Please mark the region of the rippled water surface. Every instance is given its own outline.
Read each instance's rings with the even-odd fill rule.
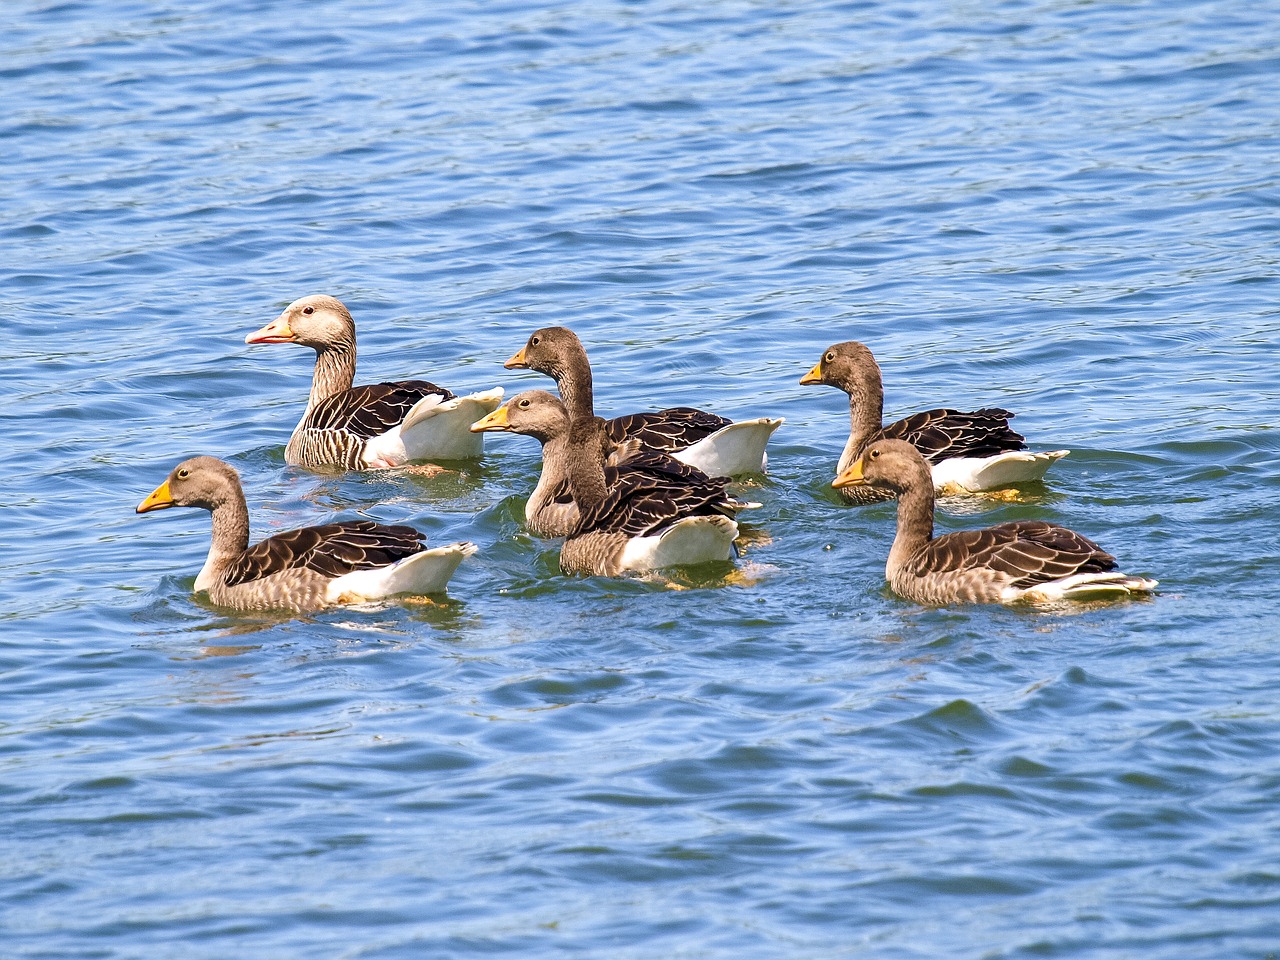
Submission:
[[[0,565],[0,927],[4,957],[1256,958],[1280,952],[1280,658],[1277,654],[1277,236],[1280,220],[1280,4],[1192,2],[566,2],[418,4],[349,0],[16,3],[0,11],[4,457]],[[525,534],[521,509],[539,469],[533,440],[495,436],[483,461],[435,478],[406,472],[326,477],[284,467],[283,446],[310,384],[306,351],[242,343],[293,298],[318,291],[343,297],[360,325],[362,380],[422,375],[457,390],[550,385],[501,366],[537,325],[570,324],[592,352],[602,413],[693,402],[733,416],[783,415],[767,474],[738,489],[760,503],[737,565],[627,582],[560,577],[555,546]],[[1154,601],[1056,611],[916,607],[883,586],[893,508],[845,508],[827,487],[848,426],[843,395],[796,382],[829,343],[856,337],[878,354],[891,416],[938,404],[1009,406],[1034,447],[1072,449],[1042,485],[1008,499],[946,504],[944,529],[1034,515],[1072,525],[1163,585]],[[242,472],[258,535],[341,516],[414,522],[436,539],[478,542],[445,598],[296,617],[231,617],[190,595],[208,544],[208,518],[192,510],[137,517],[132,509],[182,457],[224,456]]]

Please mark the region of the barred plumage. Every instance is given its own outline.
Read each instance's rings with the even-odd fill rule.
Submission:
[[[615,450],[616,462],[605,463],[604,452],[611,444],[598,420],[571,422],[565,403],[545,391],[528,391],[517,395],[472,428],[478,431],[508,431],[536,437],[543,443],[543,478],[527,509],[531,527],[547,528],[553,512],[559,531],[568,537],[561,551],[561,567],[565,572],[614,576],[629,570],[638,571],[666,565],[729,559],[738,527],[731,517],[744,506],[727,495],[727,478],[710,478],[694,467],[638,445]],[[554,499],[554,491],[570,493],[571,511]]]
[[[412,460],[449,460],[479,457],[483,450],[483,440],[467,430],[472,421],[497,407],[503,397],[501,388],[460,397],[442,387],[424,380],[406,380],[353,387],[356,359],[355,323],[344,305],[336,298],[318,295],[301,298],[288,306],[276,320],[246,337],[246,343],[298,343],[316,350],[316,362],[308,406],[285,448],[287,463],[315,468],[361,469],[396,466]]]
[[[301,528],[272,536],[247,549],[226,568],[223,581],[228,587],[261,579],[275,572],[304,568],[328,577],[337,577],[350,572],[390,565],[422,551],[426,544],[426,536],[408,525],[387,525],[366,519]]]
[[[655,412],[645,412],[618,416],[604,421],[607,436],[617,444],[633,438],[648,448],[671,454],[695,444],[730,425],[733,420],[691,407],[674,407]]]

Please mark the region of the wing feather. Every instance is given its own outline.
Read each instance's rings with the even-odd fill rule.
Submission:
[[[1080,573],[1106,572],[1117,568],[1117,560],[1088,538],[1063,527],[1043,521],[1014,521],[987,528],[947,534],[933,539],[911,564],[919,575],[960,573],[984,569],[1008,578],[1011,586],[1025,588]]]
[[[454,394],[446,389],[427,381],[407,380],[358,386],[328,397],[313,409],[306,424],[308,430],[332,430],[345,432],[366,440],[384,433],[401,423],[410,410],[423,398],[432,395],[439,396],[442,402],[454,398]]]
[[[1015,414],[1001,408],[984,408],[970,413],[948,408],[938,408],[914,414],[885,426],[880,432],[868,440],[868,444],[879,439],[900,439],[912,443],[931,464],[957,457],[990,457],[1002,452],[1025,449],[1025,438],[1009,427],[1008,422]]]
[[[654,451],[645,451],[632,456],[620,466],[605,466],[606,495],[599,503],[581,513],[576,533],[593,532],[616,532],[631,536],[644,536],[661,530],[684,517],[716,514],[733,516],[736,506],[727,493],[728,478],[710,478],[696,468]]]
[[[630,438],[636,438],[647,448],[668,452],[672,452],[688,447],[732,423],[729,419],[690,407],[675,407],[656,412],[638,413],[616,417],[605,422],[608,437],[615,443],[621,443]]]
[[[330,577],[337,577],[350,572],[386,566],[422,551],[426,547],[425,537],[415,528],[404,525],[385,525],[372,521],[362,520],[307,527],[266,538],[243,553],[229,568],[225,578],[227,587],[249,582],[286,570],[305,568]]]

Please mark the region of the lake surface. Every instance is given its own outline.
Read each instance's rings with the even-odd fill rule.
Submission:
[[[4,457],[0,565],[0,954],[7,958],[939,958],[1253,958],[1280,952],[1280,551],[1277,341],[1280,337],[1280,3],[564,2],[418,4],[346,0],[198,3],[17,0],[0,11]],[[485,460],[434,478],[407,472],[321,476],[283,466],[283,448],[311,381],[307,351],[242,343],[293,298],[319,291],[342,297],[360,326],[361,381],[421,376],[457,390],[548,388],[550,380],[501,368],[536,326],[567,323],[587,342],[603,414],[692,402],[734,417],[783,416],[766,475],[736,488],[760,503],[737,564],[621,582],[559,576],[556,544],[529,538],[521,514],[539,467],[533,440],[493,436]],[[828,486],[849,423],[843,394],[797,383],[829,343],[862,339],[881,359],[890,417],[933,406],[1008,406],[1033,447],[1073,453],[1018,497],[946,503],[942,529],[1039,516],[1075,527],[1163,586],[1155,600],[1071,609],[923,608],[890,595],[882,580],[894,509],[843,507]],[[179,460],[200,452],[228,458],[243,474],[256,536],[335,518],[373,517],[480,544],[442,598],[299,617],[230,616],[191,597],[210,531],[198,510],[137,517],[133,508]]]

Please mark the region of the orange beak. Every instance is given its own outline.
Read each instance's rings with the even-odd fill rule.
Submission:
[[[832,483],[832,487],[838,489],[853,486],[864,486],[867,482],[863,474],[863,461],[860,457],[844,471],[838,475]]]
[[[294,335],[285,316],[283,314],[257,331],[246,336],[245,343],[250,344],[262,344],[289,343],[294,341]]]
[[[511,427],[508,420],[508,407],[504,404],[470,426],[470,432],[510,431]]]
[[[508,369],[528,369],[528,365],[525,356],[526,347],[522,347],[519,351],[504,363],[504,367]]]
[[[136,509],[136,513],[144,513],[167,508],[174,506],[169,486],[168,479],[142,501]]]
[[[822,363],[820,359],[809,372],[800,379],[799,383],[803,385],[822,384],[822,370],[821,372]]]

